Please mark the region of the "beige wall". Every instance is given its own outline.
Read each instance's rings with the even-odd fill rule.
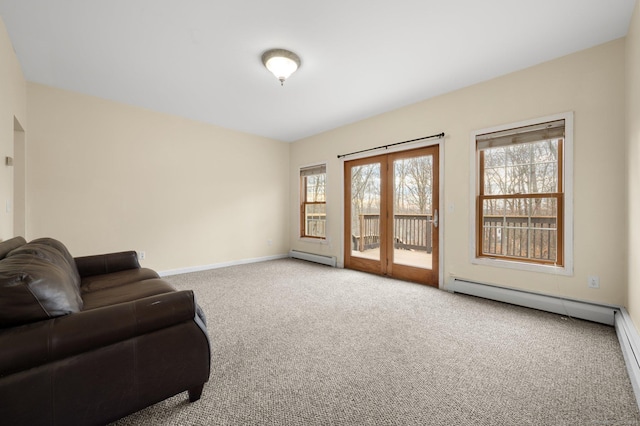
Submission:
[[[26,130],[26,95],[25,82],[20,65],[16,57],[4,24],[0,17],[0,239],[7,239],[14,236],[14,173],[19,172],[24,169],[20,167],[6,167],[5,162],[5,157],[15,157],[14,148],[14,123],[19,122],[22,128]],[[20,133],[17,138],[21,138],[23,144],[25,139]],[[11,206],[7,213],[7,201]],[[20,159],[20,151],[17,158]],[[17,182],[21,182],[19,176]]]
[[[640,5],[636,4],[629,32],[627,36],[627,126],[628,152],[627,162],[628,172],[628,204],[629,236],[628,310],[637,328],[640,328],[640,224],[638,220],[640,216]]]
[[[600,302],[627,305],[637,324],[640,317],[640,271],[634,261],[640,253],[640,228],[627,218],[637,217],[640,210],[638,165],[640,161],[639,20],[637,6],[627,40],[619,40],[318,135],[289,145],[196,122],[34,84],[26,85],[5,29],[0,23],[0,157],[13,156],[14,116],[27,131],[27,238],[49,235],[62,239],[76,255],[126,249],[146,250],[146,266],[167,270],[283,254],[290,248],[342,257],[342,164],[335,155],[443,131],[447,134],[444,144],[443,240],[445,281],[451,273],[488,282]],[[574,276],[567,277],[471,265],[468,254],[469,230],[469,138],[472,130],[568,111],[575,112],[575,241]],[[325,245],[298,240],[298,167],[322,161],[328,162],[329,240]],[[0,163],[0,239],[13,236],[13,214],[5,212],[6,200],[13,200],[13,171]],[[600,290],[587,289],[586,276],[600,275]],[[622,165],[629,164],[628,178]],[[628,87],[625,91],[625,62]]]
[[[289,160],[288,144],[71,92],[31,83],[27,86],[29,129],[27,189],[29,197],[27,217],[28,238],[50,236],[61,239],[75,256],[131,249],[145,251],[147,259],[142,264],[163,271],[280,255],[288,252]]]
[[[290,225],[291,247],[300,250],[338,256],[341,260],[342,200],[341,162],[336,155],[445,131],[444,162],[443,224],[444,228],[444,280],[452,274],[481,281],[575,298],[622,305],[626,303],[627,262],[626,237],[625,124],[625,41],[621,39],[584,51],[340,128],[294,143],[291,148],[291,201],[290,214],[294,219],[298,214],[298,167],[320,161],[328,161],[328,187],[329,243],[324,245],[299,240],[297,220],[292,220]],[[575,239],[574,275],[570,277],[512,270],[471,264],[468,250],[470,235],[470,133],[475,130],[568,111],[575,112],[575,160],[574,229]],[[587,275],[600,275],[600,289],[588,289]]]

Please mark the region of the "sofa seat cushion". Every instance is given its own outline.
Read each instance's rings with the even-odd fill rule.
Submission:
[[[84,311],[111,305],[133,301],[155,295],[177,291],[168,283],[158,278],[152,278],[135,283],[135,285],[122,285],[109,287],[99,290],[88,292],[83,294],[84,306]]]
[[[159,278],[159,275],[153,270],[146,268],[138,268],[136,269],[131,269],[100,275],[95,275],[82,278],[81,289],[83,296],[87,293],[98,291],[129,284],[145,280]]]

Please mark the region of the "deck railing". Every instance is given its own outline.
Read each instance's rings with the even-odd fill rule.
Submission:
[[[432,253],[432,215],[428,214],[396,214],[394,217],[394,248],[411,250],[424,251],[428,253]],[[379,234],[380,224],[380,214],[360,214],[358,220],[358,231],[352,237],[352,250],[362,251],[377,248],[380,246],[380,238]]]
[[[312,237],[320,237],[324,238],[326,235],[326,213],[307,213],[305,217],[305,233],[304,235]]]
[[[557,227],[556,222],[556,217],[551,216],[537,217],[515,216],[499,216],[485,215],[483,221],[483,228],[482,249],[484,255],[497,254],[495,255],[542,260],[556,260]]]
[[[483,221],[483,255],[496,255],[544,260],[554,260],[556,256],[556,250],[557,230],[555,217],[547,217],[499,216],[485,215]],[[416,214],[396,214],[394,218],[394,248],[421,251],[432,252],[432,215]],[[361,214],[358,218],[358,231],[352,237],[352,249],[359,251],[378,248],[380,244],[380,216],[376,214]]]

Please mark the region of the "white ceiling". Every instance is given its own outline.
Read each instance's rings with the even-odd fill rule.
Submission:
[[[109,0],[0,0],[0,12],[27,80],[130,104],[284,141],[298,140],[330,129],[596,45],[627,35],[635,0],[275,0]],[[261,65],[261,53],[271,48],[287,48],[301,56],[302,66],[283,86]]]

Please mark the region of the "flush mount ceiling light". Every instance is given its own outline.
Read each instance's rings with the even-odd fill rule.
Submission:
[[[262,57],[262,61],[265,67],[276,76],[283,86],[285,80],[299,68],[301,63],[300,58],[293,52],[283,49],[272,49],[263,53]]]

